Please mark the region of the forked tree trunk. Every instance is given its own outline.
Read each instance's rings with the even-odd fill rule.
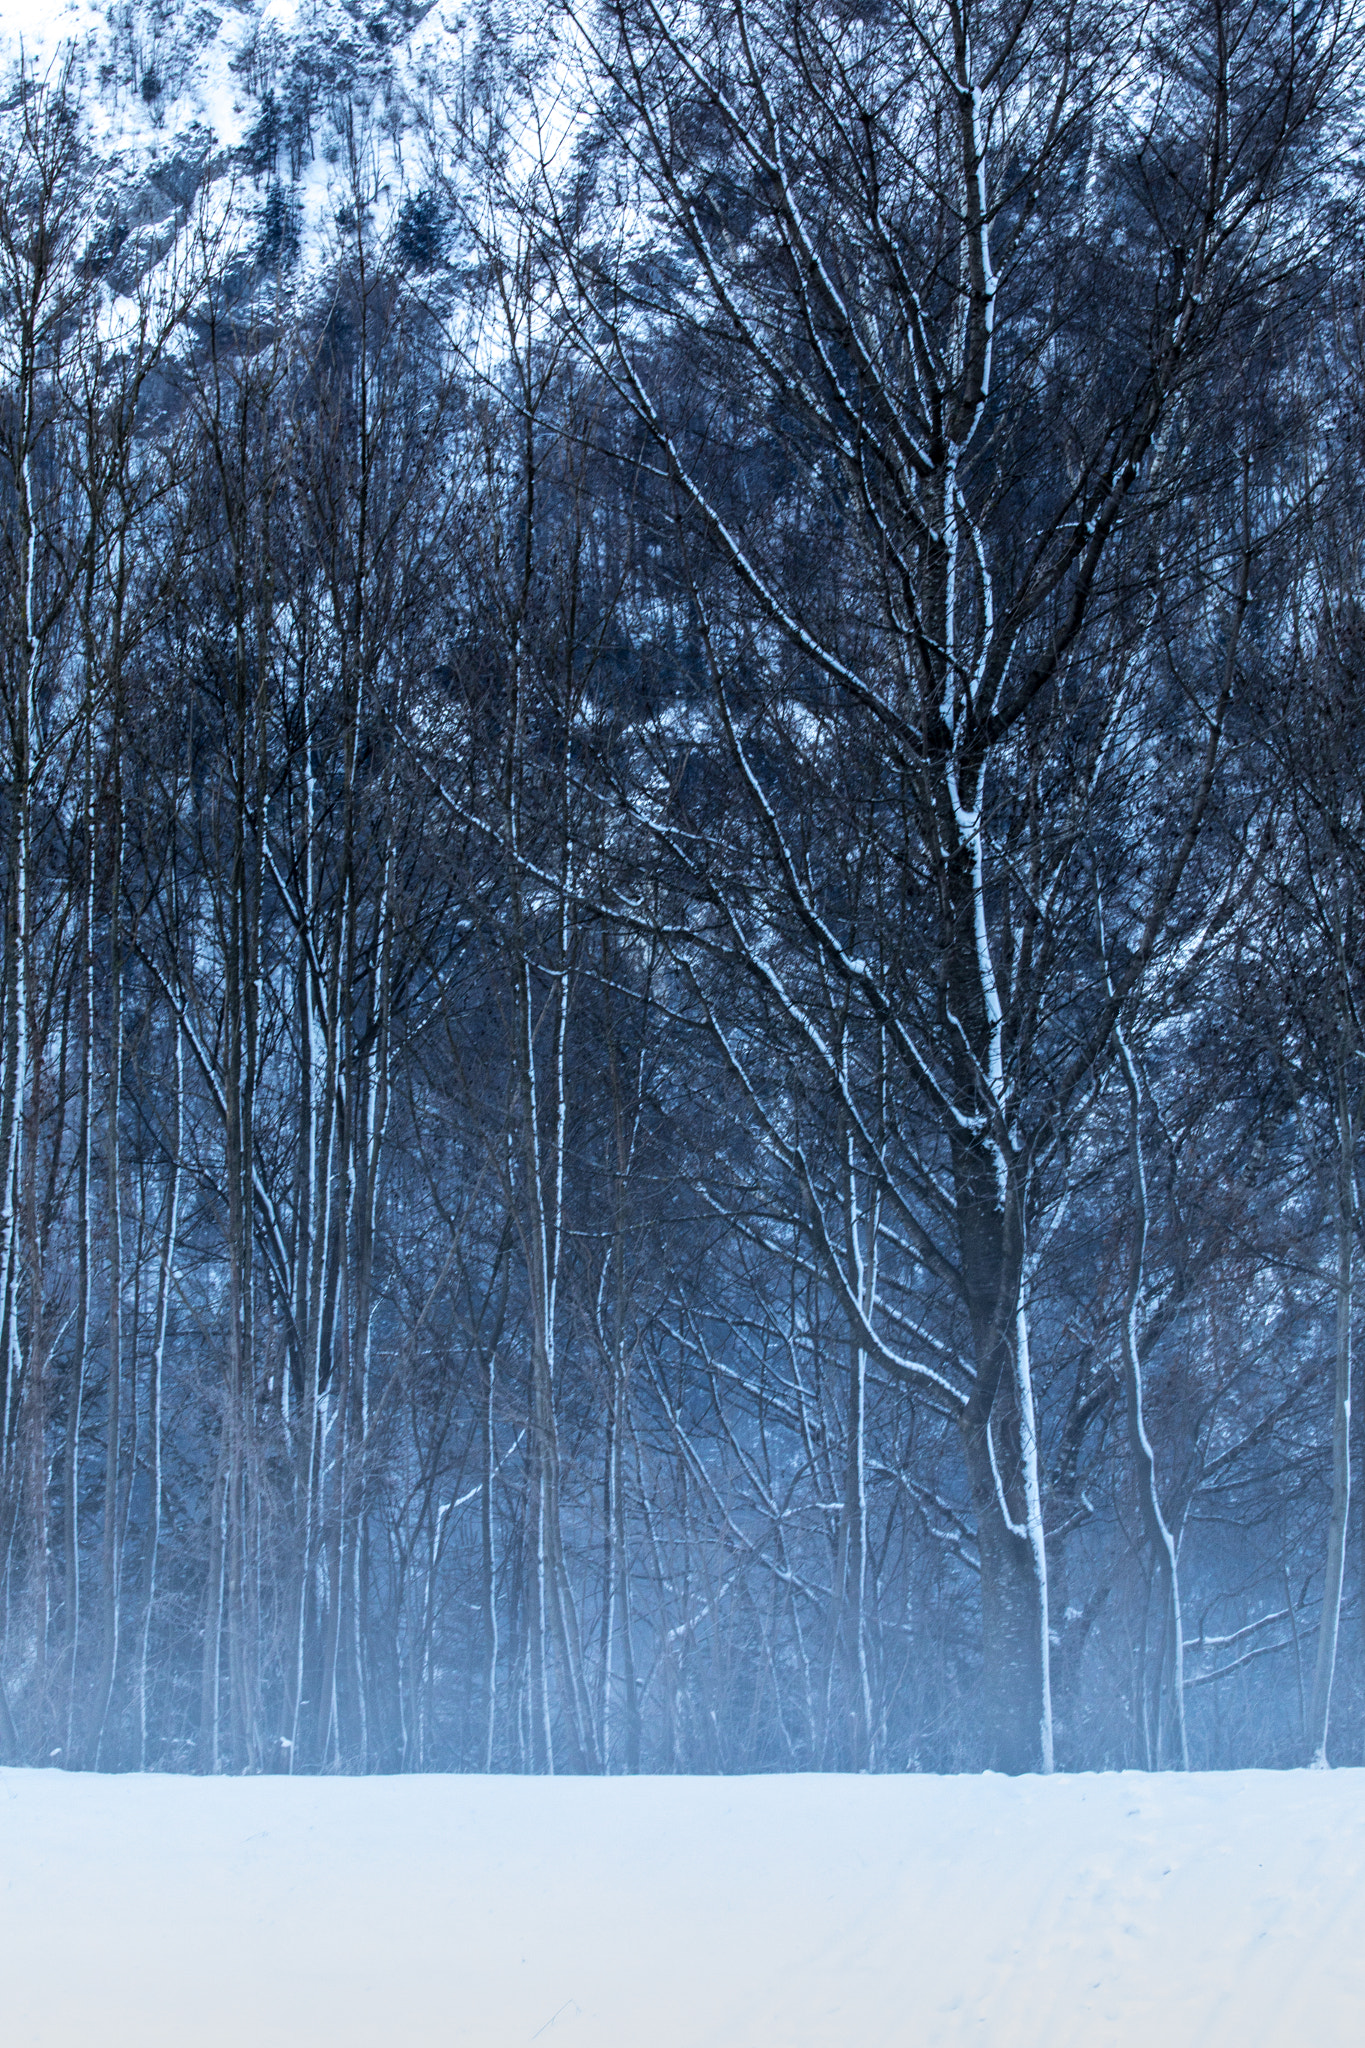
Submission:
[[[982,1614],[982,1685],[981,1718],[986,1757],[990,1767],[1010,1774],[1052,1771],[1053,1749],[1049,1660],[1046,1653],[1048,1618],[1046,1579],[1040,1579],[1037,1553],[1025,1521],[1004,1493],[994,1435],[999,1425],[988,1412],[984,1420],[963,1426],[964,1449],[977,1524]]]

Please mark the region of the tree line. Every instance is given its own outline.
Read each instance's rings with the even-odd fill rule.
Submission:
[[[1365,1734],[1365,1538],[1351,1388],[1362,1108],[1362,324],[1356,21],[1334,1],[1186,0],[1132,9],[1082,0],[611,0],[556,17],[535,65],[489,33],[422,188],[390,208],[356,107],[331,112],[341,198],[326,247],[301,252],[293,203],[255,136],[231,207],[185,203],[170,237],[100,234],[71,78],[19,76],[8,99],[0,190],[0,479],[4,976],[0,1021],[0,1752],[79,1768],[614,1771],[1222,1766],[1354,1757]]]

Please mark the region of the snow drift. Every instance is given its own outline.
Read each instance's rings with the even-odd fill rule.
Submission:
[[[0,1771],[0,1957],[9,2048],[285,2048],[514,2048],[883,2048],[975,2043],[995,2048],[1107,2048],[1112,2044],[1213,2048],[1344,2047],[1365,2038],[1365,1772],[1054,1778],[804,1777],[602,1780],[459,1778],[209,1780]]]

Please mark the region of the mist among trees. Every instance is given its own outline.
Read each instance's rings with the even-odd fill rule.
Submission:
[[[263,104],[227,213],[184,197],[167,236],[95,212],[73,77],[12,79],[0,143],[0,556],[4,965],[0,1021],[0,1760],[108,1769],[669,1771],[1051,1769],[1359,1761],[1365,1729],[1361,1428],[1350,1407],[1365,1078],[1365,332],[1356,18],[1331,0],[1069,0],[625,0],[549,19],[539,48],[486,23],[400,204],[381,205],[366,128],[338,96]],[[348,190],[325,249],[302,250],[292,184],[326,145]]]

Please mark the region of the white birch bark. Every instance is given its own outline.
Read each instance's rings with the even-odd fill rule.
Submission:
[[[1356,1184],[1354,1108],[1349,1090],[1344,1050],[1338,1062],[1334,1109],[1336,1146],[1335,1203],[1336,1272],[1335,1291],[1335,1351],[1332,1411],[1332,1487],[1326,1569],[1315,1662],[1308,1735],[1309,1759],[1312,1768],[1328,1768],[1327,1745],[1334,1679],[1337,1662],[1351,1496],[1351,1448],[1353,1269],[1356,1227]]]

